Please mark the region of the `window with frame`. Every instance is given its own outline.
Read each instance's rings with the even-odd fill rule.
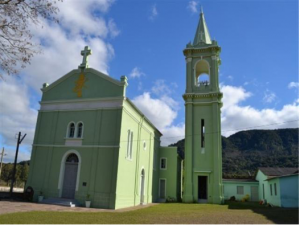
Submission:
[[[160,169],[165,169],[163,170],[167,169],[167,159],[165,158],[161,158],[160,163]]]
[[[70,138],[74,138],[75,134],[75,125],[76,124],[73,123],[69,124],[68,137]]]
[[[83,124],[81,121],[79,124],[78,122],[77,129],[77,138],[82,138],[83,132]]]
[[[133,151],[132,152],[133,142],[133,132],[130,130],[128,130],[127,146],[127,153],[126,158],[128,159],[132,159]]]
[[[239,195],[243,195],[244,193],[244,186],[237,186],[237,194]]]
[[[272,184],[270,184],[270,195],[272,196],[273,195],[272,190]]]
[[[274,193],[276,197],[277,195],[277,187],[275,182],[274,184]]]

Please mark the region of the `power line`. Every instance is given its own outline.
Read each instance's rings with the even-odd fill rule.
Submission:
[[[248,127],[246,127],[228,130],[222,130],[221,132],[238,131],[239,131],[256,128],[270,126],[283,124],[295,122],[300,121],[298,120],[293,120],[289,121],[285,121],[280,123],[276,123],[260,125]],[[183,138],[191,136],[200,136],[200,134],[196,134],[198,133],[191,135],[184,136],[186,135],[172,136],[168,136],[166,137],[162,136],[161,139],[181,138]],[[132,142],[143,141],[150,141],[154,139],[152,138],[150,139],[146,139],[136,140],[138,139],[132,140]],[[217,133],[221,133],[218,131],[214,131],[216,132],[205,132],[205,135],[215,134]],[[123,140],[125,141],[118,141],[121,143],[128,142],[128,140]],[[106,144],[111,143],[109,142],[103,142]],[[117,142],[112,142],[115,143]]]
[[[241,131],[247,130],[251,130],[257,128],[268,127],[278,125],[286,124],[290,123],[299,122],[300,120],[291,120],[293,121],[288,121],[280,123],[276,123],[265,125],[249,127],[242,128],[231,130],[222,130],[221,133],[228,132]],[[162,139],[169,139],[174,138],[185,137],[187,136],[175,136],[173,137],[162,137]],[[217,134],[221,132],[216,131],[216,132],[205,133],[206,135],[211,134]],[[193,135],[189,135],[186,137],[193,136],[197,136],[202,134],[195,134]]]

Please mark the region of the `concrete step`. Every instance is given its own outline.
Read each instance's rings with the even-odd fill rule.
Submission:
[[[42,199],[44,200],[39,203],[46,204],[60,205],[63,206],[72,207],[81,206],[81,205],[77,200],[73,199],[56,198],[49,198],[47,199]]]

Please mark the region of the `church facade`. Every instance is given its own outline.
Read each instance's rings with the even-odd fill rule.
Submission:
[[[215,41],[211,41],[208,32],[202,12],[193,45],[189,43],[184,51],[187,63],[187,87],[184,95],[186,110],[186,134],[184,180],[182,172],[182,156],[176,147],[164,147],[160,146],[161,133],[151,122],[126,96],[126,91],[128,84],[127,78],[123,75],[118,81],[100,72],[88,67],[88,57],[92,51],[87,47],[81,52],[83,59],[82,64],[50,85],[45,83],[41,89],[43,93],[40,105],[32,151],[29,176],[26,187],[31,186],[35,191],[34,200],[37,200],[38,195],[43,195],[46,201],[50,199],[67,199],[83,204],[85,200],[91,200],[92,207],[116,209],[154,202],[163,202],[167,200],[178,201],[182,198],[184,202],[198,202],[220,203],[222,199],[222,176],[220,121],[221,94],[219,90],[218,77],[219,54],[220,48]],[[201,81],[203,74],[207,76],[207,80]]]

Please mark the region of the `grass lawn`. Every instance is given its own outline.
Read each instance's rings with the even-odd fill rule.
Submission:
[[[21,213],[5,214],[0,216],[0,223],[23,223],[35,224],[40,223],[44,224],[59,223],[63,224],[66,223],[96,223],[100,224],[104,223],[108,224],[113,223],[121,224],[128,223],[147,223],[149,224],[154,223],[158,224],[165,223],[203,223],[207,224],[224,223],[256,224],[269,223],[291,223],[298,224],[299,218],[298,209],[269,208],[264,206],[261,206],[256,203],[231,203],[223,205],[201,204],[192,204],[171,203],[167,204],[161,204],[133,211],[123,212],[49,212],[51,211],[45,212],[38,211]]]

